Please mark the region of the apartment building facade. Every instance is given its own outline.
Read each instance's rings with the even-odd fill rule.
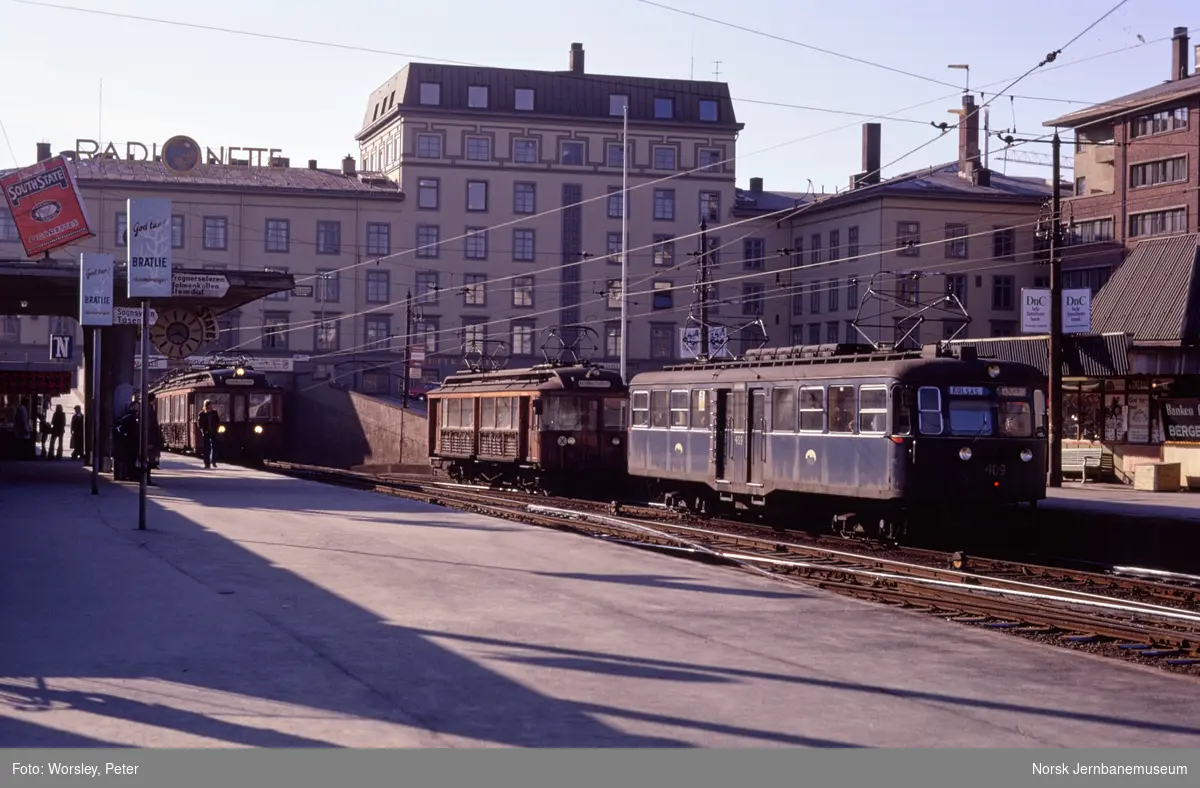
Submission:
[[[387,267],[362,262],[391,252],[406,209],[405,195],[393,181],[355,175],[352,169],[320,169],[314,160],[306,168],[292,167],[286,158],[271,162],[272,166],[207,164],[200,173],[174,176],[157,161],[135,161],[75,155],[76,175],[96,236],[53,255],[69,264],[85,251],[108,252],[122,262],[126,254],[126,200],[133,196],[171,199],[174,264],[217,272],[229,270],[274,270],[295,275],[297,291],[278,293],[218,317],[219,340],[197,352],[237,348],[251,355],[260,368],[281,374],[283,382],[334,378],[361,391],[387,395],[401,391],[404,299]],[[47,318],[4,316],[0,345],[0,360],[46,359],[51,334],[82,335],[74,316]],[[6,209],[0,209],[0,258],[21,259],[24,254]],[[50,157],[50,145],[41,143],[38,152],[39,160]]]
[[[1176,27],[1170,43],[1171,68],[1167,82],[1046,121],[1043,126],[1074,131],[1075,195],[1064,204],[1064,220],[1069,226],[1069,244],[1075,246],[1064,255],[1064,286],[1091,286],[1094,291],[1104,284],[1132,245],[1146,238],[1200,232],[1200,59],[1189,74],[1189,43],[1187,27]]]
[[[573,43],[567,71],[531,71],[412,63],[371,94],[358,138],[363,166],[399,183],[411,197],[400,243],[414,252],[396,263],[417,302],[419,332],[426,350],[425,375],[442,375],[460,367],[464,352],[471,348],[506,357],[510,366],[542,361],[542,347],[551,328],[571,341],[573,326],[588,326],[597,333],[583,341],[594,348],[594,360],[614,367],[619,362],[623,210],[628,210],[628,373],[680,360],[679,337],[694,299],[696,235],[703,218],[716,244],[731,243],[734,228],[724,231],[734,208],[737,121],[726,84],[592,74],[585,71],[583,46]],[[621,191],[627,155],[629,192],[623,205]],[[628,106],[628,151],[621,145]]]
[[[785,248],[789,255],[774,262],[778,285],[768,300],[768,323],[785,328],[772,332],[790,344],[885,342],[927,343],[949,338],[1019,335],[1021,288],[1048,286],[1049,270],[1034,230],[1052,191],[1050,183],[1037,178],[1005,176],[984,168],[980,159],[977,112],[972,96],[964,97],[964,122],[959,131],[959,160],[880,180],[881,136],[879,124],[864,124],[862,171],[851,178],[849,189],[830,195],[784,195],[743,201],[771,214],[763,229],[768,248]],[[952,293],[962,309],[951,303],[923,308]],[[796,207],[782,215],[778,212],[790,198]]]

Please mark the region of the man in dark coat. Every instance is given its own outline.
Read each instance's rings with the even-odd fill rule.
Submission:
[[[66,428],[66,415],[61,404],[57,404],[50,423],[50,440],[48,456],[52,456],[56,459],[61,460],[63,452],[63,440]]]
[[[72,459],[84,458],[84,420],[81,407],[76,404],[70,423],[70,447],[72,450]]]
[[[114,425],[113,452],[113,465],[114,481],[136,481],[137,465],[140,439],[138,414],[136,402],[131,402],[124,412],[117,419]]]
[[[212,406],[211,400],[204,400],[203,407],[197,419],[197,428],[199,429],[201,442],[200,453],[206,468],[216,468],[215,455],[215,448],[216,438],[220,424],[220,415]]]

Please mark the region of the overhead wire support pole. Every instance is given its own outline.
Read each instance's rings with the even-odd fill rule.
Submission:
[[[1063,346],[1062,303],[1063,298],[1061,252],[1062,230],[1061,219],[1060,136],[1056,131],[1052,141],[1052,195],[1051,224],[1049,244],[1051,319],[1048,384],[1050,399],[1049,451],[1049,471],[1048,486],[1053,487],[1062,487],[1062,457],[1063,399],[1062,380]]]
[[[620,374],[623,382],[628,383],[627,370],[628,328],[627,315],[628,251],[629,247],[628,228],[628,178],[629,160],[628,131],[629,109],[627,103],[623,110],[622,155],[622,199],[621,262],[620,335]]]

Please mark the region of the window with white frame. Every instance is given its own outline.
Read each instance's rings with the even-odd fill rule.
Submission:
[[[486,228],[468,227],[466,231],[465,255],[466,259],[479,260],[487,259],[488,253],[488,234]]]
[[[484,181],[467,181],[467,211],[478,212],[486,211],[488,207],[488,184]]]
[[[539,159],[538,156],[538,142],[534,139],[514,139],[514,161],[518,163],[537,163]]]
[[[390,254],[390,224],[377,222],[368,222],[366,227],[367,231],[367,255],[386,255]]]
[[[711,172],[720,170],[723,157],[723,150],[715,148],[700,148],[697,152],[697,163],[702,171]]]
[[[605,356],[610,358],[619,356],[621,352],[621,332],[619,323],[605,323]]]
[[[897,255],[915,257],[920,256],[920,222],[900,221],[896,223],[897,241]]]
[[[566,140],[561,143],[561,150],[560,163],[564,165],[573,166],[581,166],[585,164],[585,142],[577,140]]]
[[[699,194],[699,207],[700,219],[709,222],[716,222],[720,220],[720,193],[715,191],[701,191]]]
[[[514,204],[513,211],[517,214],[532,214],[536,212],[536,184],[529,182],[518,182],[514,184]]]
[[[511,327],[512,337],[512,354],[520,356],[531,356],[534,352],[534,333],[535,329],[533,325],[526,323],[513,323]]]
[[[466,138],[466,159],[474,161],[491,161],[491,139],[486,137],[471,136]]]
[[[469,352],[484,352],[486,347],[487,333],[487,327],[486,323],[474,322],[464,322],[463,331],[464,351]]]
[[[337,221],[317,221],[317,253],[333,255],[340,253],[340,235],[341,223]]]
[[[471,306],[480,307],[486,305],[486,288],[487,276],[483,274],[466,274],[464,277],[464,306]]]
[[[653,164],[654,168],[659,170],[674,171],[677,167],[677,151],[675,147],[671,146],[654,146],[653,151]]]
[[[859,392],[859,433],[880,434],[887,432],[887,388],[883,386],[861,386]]]
[[[422,320],[416,320],[413,324],[413,331],[415,340],[424,346],[427,357],[435,353],[439,345],[439,322],[437,318],[426,317]]]
[[[324,351],[338,350],[339,344],[339,331],[340,323],[338,319],[341,315],[327,313],[317,316],[319,321],[314,328],[314,345],[317,350]]]
[[[623,213],[623,194],[620,187],[609,187],[607,201],[607,217],[617,219],[622,218]]]
[[[675,243],[674,236],[670,235],[655,235],[653,238],[653,264],[656,266],[673,266],[675,257]]]
[[[673,221],[675,218],[675,189],[655,189],[653,193],[653,219],[661,221]]]
[[[436,225],[418,225],[416,230],[417,234],[417,247],[416,256],[422,258],[437,258],[439,254],[440,227]]]
[[[621,168],[625,166],[625,159],[623,153],[623,146],[619,143],[608,143],[606,147],[606,162],[607,166],[615,168]],[[632,143],[628,148],[628,153],[632,154]],[[632,165],[632,156],[629,157]]]
[[[261,344],[264,349],[284,350],[288,348],[288,333],[289,314],[285,312],[266,312],[264,315]]]
[[[512,306],[522,308],[531,308],[534,304],[534,277],[530,276],[522,276],[513,279],[512,300]]]
[[[439,134],[419,134],[417,138],[417,156],[420,158],[442,158],[442,136]]]
[[[172,236],[171,244],[173,249],[184,249],[186,236],[185,233],[185,216],[176,214],[171,216]]]
[[[366,302],[374,304],[390,303],[390,272],[386,270],[371,270],[366,273]]]
[[[765,264],[765,240],[761,238],[748,238],[743,241],[743,268],[746,270],[762,270]]]
[[[425,304],[437,303],[439,299],[439,274],[435,271],[425,271],[415,273],[415,280],[414,295],[418,303]]]
[[[340,298],[340,272],[328,269],[317,269],[314,291],[315,301],[329,303],[337,303]]]
[[[967,224],[949,223],[945,225],[945,248],[944,253],[946,259],[968,259],[968,228]]]
[[[228,219],[224,217],[218,217],[208,216],[203,219],[203,249],[208,250],[228,250]],[[3,228],[0,226],[0,237],[3,233]]]
[[[390,316],[369,315],[364,318],[365,334],[365,340],[367,344],[367,349],[373,351],[385,351],[389,349],[391,332]]]
[[[612,309],[619,309],[621,305],[622,284],[620,279],[610,279],[606,281],[605,295],[607,308]]]
[[[428,209],[435,210],[439,208],[440,180],[432,178],[423,178],[418,180],[418,207],[422,209]]]
[[[606,256],[609,264],[621,264],[623,261],[623,241],[621,232],[608,232],[606,238]]]

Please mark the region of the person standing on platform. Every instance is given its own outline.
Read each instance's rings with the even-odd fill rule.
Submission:
[[[51,418],[50,429],[50,438],[48,458],[52,457],[61,461],[63,452],[63,440],[66,428],[66,415],[61,404],[58,404]]]
[[[136,403],[131,402],[123,414],[119,416],[114,426],[113,455],[113,472],[115,481],[135,481],[139,450],[140,432]]]
[[[84,434],[83,436],[84,422],[81,406],[75,405],[70,424],[70,447],[72,450],[71,459],[79,459],[84,457]]]
[[[220,424],[220,415],[212,406],[211,400],[204,400],[203,407],[197,419],[197,426],[200,432],[201,440],[201,455],[206,468],[216,468],[215,455],[215,448],[216,438]]]

